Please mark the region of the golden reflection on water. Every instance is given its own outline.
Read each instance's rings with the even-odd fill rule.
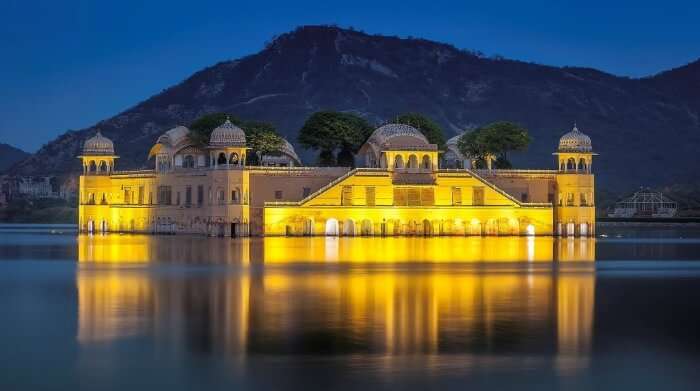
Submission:
[[[79,235],[78,240],[78,255],[80,263],[93,263],[112,264],[166,262],[247,264],[252,263],[276,264],[299,263],[445,263],[540,262],[591,261],[595,259],[595,238],[572,239],[562,239],[550,237],[446,237],[424,238],[399,237],[381,238],[360,237],[356,238],[318,237],[300,238],[276,237],[228,240],[190,236],[104,235]]]
[[[585,366],[592,339],[595,293],[595,276],[591,262],[576,262],[576,269],[554,268],[557,262],[592,261],[595,255],[595,239],[515,238],[278,238],[227,240],[190,237],[112,236],[79,236],[78,305],[78,339],[82,344],[102,343],[139,335],[153,335],[156,339],[181,340],[185,345],[206,344],[202,349],[227,351],[235,354],[332,352],[340,354],[373,353],[388,355],[459,353],[495,354],[500,352],[551,353],[556,355],[556,366],[565,372]],[[215,269],[203,274],[182,272],[174,276],[149,269],[93,267],[103,265],[164,264],[170,262],[208,263],[252,266],[232,269]],[[358,267],[338,269],[327,266],[352,263]],[[546,266],[548,261],[553,267],[529,269],[531,263]],[[501,268],[502,262],[512,262],[512,267]],[[287,265],[305,265],[302,269]],[[420,262],[412,269],[411,262]],[[432,263],[439,267],[424,267]]]

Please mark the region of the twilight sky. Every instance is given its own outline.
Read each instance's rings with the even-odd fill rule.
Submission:
[[[182,80],[203,67],[259,51],[272,36],[305,24],[337,24],[342,27],[352,26],[370,33],[421,37],[510,58],[552,65],[588,66],[619,75],[640,77],[685,64],[700,57],[700,2],[692,0],[642,1],[524,1],[512,0],[490,1],[372,1],[358,0],[339,2],[298,0],[238,1],[135,1],[51,0],[0,0],[0,140],[32,152],[66,130],[84,128],[124,110]]]

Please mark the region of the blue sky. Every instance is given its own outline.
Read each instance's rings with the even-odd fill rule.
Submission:
[[[591,66],[614,74],[636,77],[650,75],[700,58],[700,2],[671,0],[662,2],[626,1],[463,1],[321,1],[155,1],[42,1],[0,0],[0,140],[32,152],[67,129],[79,129],[111,116],[182,80],[203,67],[259,51],[272,36],[305,24],[337,24],[343,27],[351,26],[372,33],[426,38],[505,57],[553,65]]]

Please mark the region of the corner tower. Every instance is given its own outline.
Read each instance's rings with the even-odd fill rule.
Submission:
[[[113,142],[108,138],[103,136],[98,129],[96,135],[86,140],[83,146],[82,154],[77,157],[81,159],[83,167],[83,175],[99,175],[97,174],[108,175],[114,171],[114,165],[115,161],[118,157],[115,153]]]
[[[558,170],[556,178],[557,199],[555,203],[555,225],[557,234],[563,236],[593,236],[595,229],[594,177],[592,173],[592,158],[596,155],[593,151],[590,137],[579,131],[575,124],[573,129],[560,138],[558,149],[554,154],[557,158],[557,166]]]

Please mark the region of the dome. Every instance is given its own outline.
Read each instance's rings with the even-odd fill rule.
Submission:
[[[283,140],[283,144],[281,148],[280,147],[280,152],[287,155],[291,158],[294,159],[297,164],[301,164],[301,160],[297,154],[296,153],[294,148],[291,143],[285,139],[281,139]]]
[[[178,126],[174,128],[169,130],[162,135],[158,138],[157,143],[166,145],[170,147],[177,147],[189,143],[189,134],[190,132],[188,128],[184,126]]]
[[[573,130],[567,133],[560,138],[558,150],[560,152],[592,152],[592,145],[590,137],[579,131],[575,124]]]
[[[369,138],[368,142],[374,144],[380,148],[393,147],[428,147],[430,144],[425,136],[417,129],[409,125],[403,124],[398,124],[391,123],[382,126],[376,129]]]
[[[464,134],[466,132],[462,132],[458,134],[447,140],[446,143],[447,146],[452,146],[457,147],[459,140]]]
[[[462,132],[452,137],[446,141],[446,149],[447,149],[446,153],[454,155],[455,158],[464,159],[463,155],[459,149],[458,143],[460,139],[466,132]]]
[[[99,130],[98,130],[96,135],[86,140],[83,147],[83,155],[113,155],[115,154],[113,142],[109,139],[103,136]]]
[[[245,146],[246,142],[245,132],[240,128],[232,123],[228,118],[222,125],[213,130],[210,137],[210,146],[224,147],[233,146],[240,147]]]
[[[171,155],[184,148],[192,144],[189,137],[190,131],[186,126],[178,126],[167,131],[160,136],[152,147],[149,153],[149,158],[150,158],[158,154],[169,154]]]

